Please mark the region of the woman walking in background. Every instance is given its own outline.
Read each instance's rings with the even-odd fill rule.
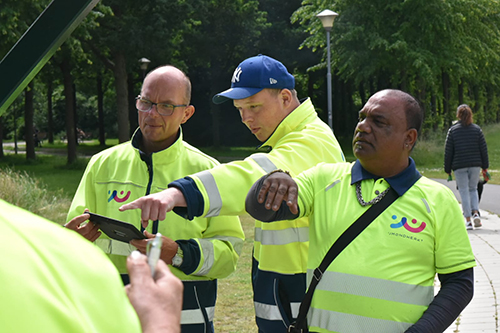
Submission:
[[[471,108],[467,104],[462,104],[457,109],[457,115],[458,121],[450,127],[447,136],[445,146],[444,169],[446,173],[451,176],[452,169],[454,173],[458,189],[461,197],[463,211],[466,221],[466,226],[469,231],[473,229],[472,221],[475,227],[482,227],[479,211],[478,194],[477,187],[481,168],[485,175],[489,166],[487,146],[483,133],[480,127],[473,123],[473,117]]]

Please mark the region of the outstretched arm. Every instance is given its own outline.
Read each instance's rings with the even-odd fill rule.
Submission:
[[[261,221],[267,222],[281,220],[294,219],[298,217],[299,213],[297,201],[298,197],[298,190],[296,182],[285,172],[273,172],[260,178],[252,187],[247,195],[245,204],[247,212],[253,217]]]
[[[141,209],[141,219],[143,227],[146,228],[148,224],[149,220],[165,220],[167,212],[171,211],[175,207],[186,207],[187,205],[183,194],[179,189],[172,187],[160,192],[143,197],[124,205],[119,208],[120,211],[125,211],[131,209]]]

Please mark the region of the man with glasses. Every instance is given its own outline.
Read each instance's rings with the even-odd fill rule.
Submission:
[[[271,171],[285,169],[296,175],[322,162],[336,163],[345,160],[339,144],[332,131],[319,117],[310,99],[299,100],[295,88],[295,78],[279,60],[263,55],[258,55],[244,60],[235,68],[230,88],[214,96],[212,101],[217,104],[231,101],[240,114],[241,120],[262,144],[261,149],[244,160],[227,163],[210,170],[197,173],[171,183],[166,191],[155,193],[123,206],[122,210],[141,208],[143,223],[147,224],[149,220],[161,219],[175,206],[178,213],[189,218],[201,216],[241,215],[245,213],[245,199],[249,189],[257,179]],[[309,242],[308,233],[309,223],[307,219],[271,224],[256,220],[252,268],[252,281],[256,321],[259,332],[272,333],[286,332],[288,326],[297,316],[300,303],[306,291],[306,269]]]
[[[130,141],[108,149],[92,157],[87,167],[73,200],[68,216],[67,227],[76,231],[105,251],[121,273],[124,284],[128,283],[126,272],[126,257],[136,248],[145,254],[147,242],[159,232],[164,235],[160,259],[173,266],[171,271],[184,282],[184,298],[181,322],[183,332],[212,332],[217,283],[216,279],[225,277],[234,271],[243,243],[244,235],[237,217],[222,217],[200,218],[189,221],[173,213],[167,215],[165,220],[152,222],[145,230],[146,240],[134,240],[130,244],[112,240],[98,230],[98,226],[87,222],[89,214],[82,214],[85,210],[130,223],[141,229],[141,211],[118,212],[119,207],[140,197],[166,189],[168,183],[189,174],[206,170],[218,165],[217,161],[183,141],[181,127],[194,113],[194,106],[190,105],[191,85],[188,77],[180,70],[171,66],[164,66],[151,71],[144,80],[141,93],[136,99],[139,127]]]

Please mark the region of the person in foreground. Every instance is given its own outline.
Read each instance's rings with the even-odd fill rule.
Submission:
[[[189,221],[173,213],[156,220],[145,230],[146,240],[133,240],[130,244],[109,239],[105,234],[100,235],[96,225],[89,223],[85,225],[89,217],[85,210],[133,224],[141,229],[141,215],[139,211],[119,212],[118,207],[148,194],[164,190],[169,182],[189,174],[212,168],[218,165],[217,161],[183,141],[181,127],[194,113],[194,106],[189,105],[191,96],[191,83],[185,73],[172,66],[162,66],[152,71],[145,77],[141,92],[136,101],[139,126],[130,141],[105,150],[92,157],[86,169],[69,210],[66,227],[75,230],[106,252],[122,274],[124,284],[128,283],[125,266],[127,257],[134,248],[145,254],[147,244],[158,232],[162,234],[161,259],[172,266],[172,272],[184,282],[183,310],[181,323],[183,332],[212,332],[217,292],[217,279],[226,277],[234,271],[243,245],[244,234],[237,216],[199,218]]]
[[[474,227],[482,227],[479,211],[479,197],[478,192],[479,174],[482,168],[483,177],[486,179],[486,175],[489,164],[487,145],[482,131],[480,127],[473,123],[473,117],[471,108],[467,104],[462,104],[457,109],[456,115],[459,121],[449,129],[445,143],[444,170],[451,177],[452,169],[455,175],[456,181],[462,202],[463,214],[466,220],[466,226],[468,230],[472,230],[474,221]]]
[[[180,320],[183,286],[180,280],[174,276],[163,261],[158,262],[154,279],[151,276],[151,272],[145,256],[136,251],[126,260],[131,282],[124,290],[119,273],[103,252],[77,234],[34,214],[0,200],[0,248],[2,252],[0,279],[2,303],[0,307],[0,326],[2,332],[38,332],[42,333],[65,332],[114,332],[175,333],[180,332]]]
[[[231,100],[239,112],[243,122],[262,144],[260,152],[253,154],[242,161],[234,161],[172,182],[167,190],[137,200],[123,206],[121,210],[142,208],[142,218],[145,224],[148,220],[163,219],[166,212],[183,205],[188,209],[176,208],[176,212],[190,219],[197,216],[238,215],[245,214],[244,205],[246,194],[255,181],[267,172],[284,167],[295,175],[321,162],[336,162],[345,161],[340,147],[330,128],[320,120],[310,100],[299,101],[295,88],[295,79],[281,62],[263,54],[246,59],[238,65],[233,74],[231,88],[214,96],[213,100],[216,104]],[[308,222],[305,218],[293,221],[285,221],[272,225],[256,221],[252,269],[252,279],[256,320],[259,331],[273,333],[286,332],[287,325],[296,318],[300,303],[305,293],[305,279],[308,244]],[[277,235],[281,235],[280,239],[276,240]]]
[[[330,265],[315,290],[307,317],[309,329],[315,332],[378,332],[382,333],[413,332],[431,333],[444,331],[455,319],[473,297],[473,270],[475,260],[464,224],[460,208],[453,194],[447,187],[422,176],[417,170],[410,153],[416,142],[424,114],[417,101],[407,93],[397,90],[383,90],[373,95],[359,113],[359,121],[354,132],[353,151],[357,159],[354,163],[321,164],[300,174],[294,179],[281,171],[263,177],[253,186],[246,199],[246,209],[254,217],[264,222],[308,216],[310,220],[309,236],[310,242],[308,266],[308,281],[312,278],[310,274],[319,264],[332,244],[356,219],[385,194],[391,186],[399,197],[346,247]],[[434,297],[434,280],[436,272],[441,283],[440,292]]]

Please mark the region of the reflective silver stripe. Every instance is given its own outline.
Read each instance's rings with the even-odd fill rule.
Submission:
[[[197,239],[200,243],[204,259],[204,263],[198,272],[193,274],[199,276],[204,276],[208,274],[212,268],[215,260],[214,255],[214,248],[213,244],[210,240],[218,240],[231,243],[235,251],[240,255],[243,245],[243,240],[240,238],[227,236],[225,237],[217,237],[202,239]]]
[[[218,216],[220,212],[222,205],[222,200],[216,183],[214,178],[212,174],[208,171],[203,171],[196,174],[196,175],[200,180],[203,184],[207,192],[208,198],[209,196],[210,205],[209,209],[205,217],[211,217]]]
[[[332,188],[337,184],[340,183],[340,180],[336,180],[335,182],[328,186],[325,190],[325,192]]]
[[[209,199],[210,205],[207,212],[206,217],[212,217],[219,216],[222,205],[222,201],[220,193],[213,175],[207,170],[195,174],[203,184],[207,193]],[[250,157],[259,165],[259,166],[263,168],[266,173],[276,169],[276,166],[267,158],[265,154],[255,154]]]
[[[299,313],[300,304],[302,303],[298,302],[292,302],[294,303],[290,303],[292,315],[293,318],[297,318]]]
[[[276,166],[265,154],[258,153],[260,154],[254,154],[249,157],[254,160],[266,173],[270,172],[278,168]]]
[[[361,316],[350,314],[324,310],[315,308],[311,308],[308,315],[308,320],[309,326],[318,327],[330,331],[348,333],[370,332],[371,333],[399,333],[405,331],[414,324],[409,323],[399,322]]]
[[[97,239],[94,243],[106,253],[111,254],[126,256],[130,255],[130,253],[136,249],[135,247],[127,243],[122,242],[111,239]]]
[[[326,271],[316,289],[379,299],[396,302],[421,306],[426,306],[430,304],[434,297],[434,286],[421,286],[375,278],[336,272]],[[312,274],[313,270],[308,270],[308,282]]]
[[[254,305],[256,317],[268,320],[281,320],[283,319],[277,305],[271,305],[258,302],[254,302]],[[293,318],[297,318],[298,316],[300,306],[300,302],[293,302],[290,303],[292,315]]]
[[[426,202],[425,198],[421,198],[426,207],[428,213],[431,213],[431,211],[427,201]]]
[[[302,227],[300,228],[291,228],[280,230],[263,230],[260,228],[255,228],[255,233],[254,237],[255,241],[259,242],[263,245],[282,245],[289,244],[295,242],[305,242],[309,241],[309,227]]]
[[[210,271],[214,263],[214,249],[213,244],[210,240],[204,239],[198,239],[199,242],[201,246],[201,250],[204,258],[203,264],[199,271],[193,275],[195,275],[202,276],[207,275]]]
[[[193,309],[189,310],[183,310],[181,314],[181,325],[190,324],[204,324],[205,322],[201,309]],[[209,321],[212,322],[214,317],[214,313],[215,307],[208,307],[204,309],[206,310]]]

